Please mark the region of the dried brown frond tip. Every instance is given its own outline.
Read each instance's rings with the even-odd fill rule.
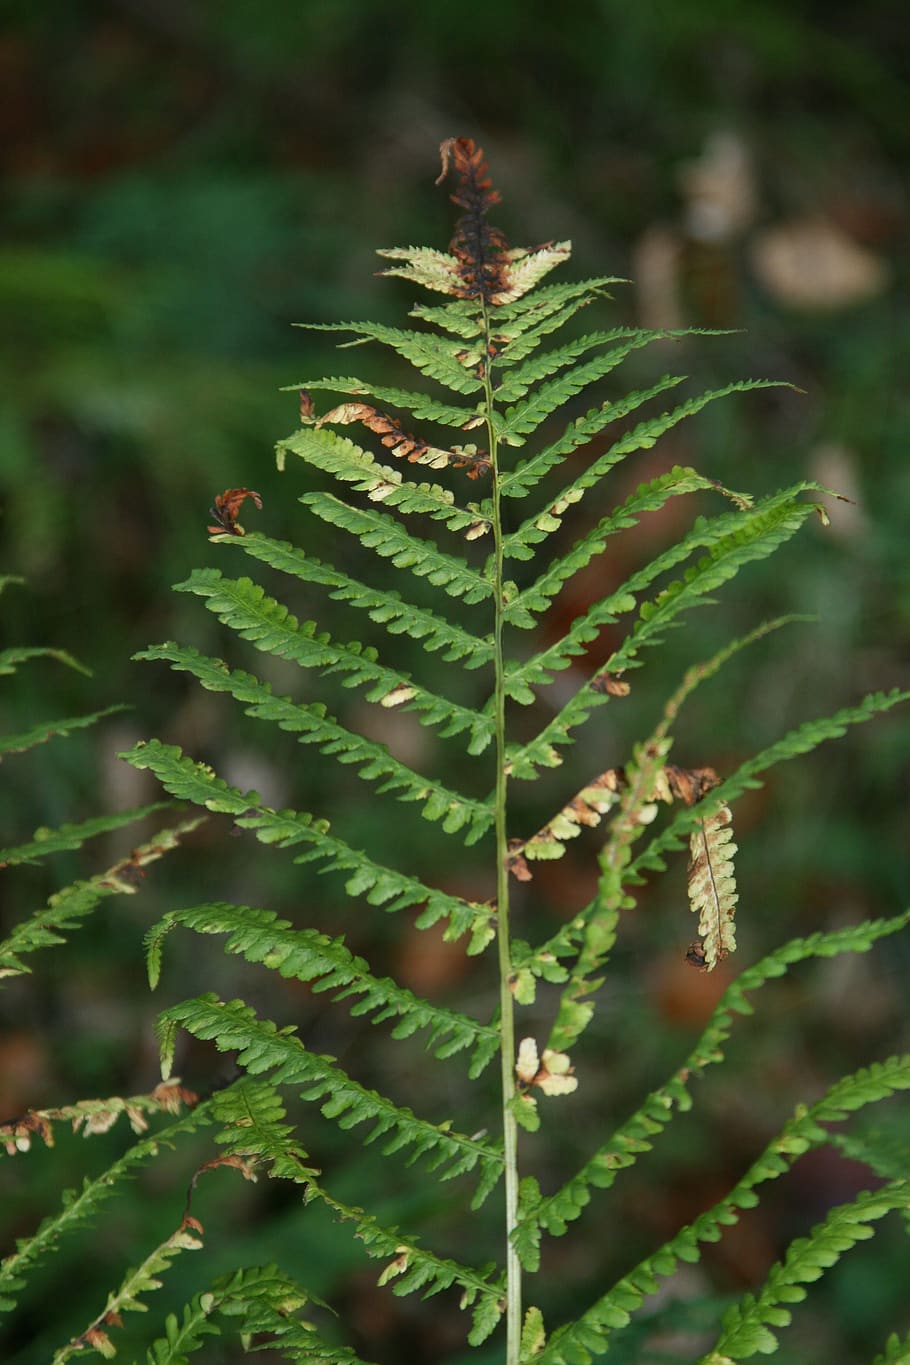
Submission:
[[[467,298],[482,298],[489,303],[502,301],[502,295],[509,290],[509,246],[505,235],[486,221],[488,210],[502,200],[492,185],[483,152],[470,138],[449,138],[440,147],[442,169],[437,185],[445,178],[451,166],[458,178],[456,188],[449,198],[465,212],[457,221],[449,249],[458,262],[457,271],[462,284],[461,296]]]
[[[210,536],[226,533],[242,537],[246,533],[237,520],[240,508],[247,497],[251,498],[258,510],[262,508],[262,500],[258,492],[245,488],[229,489],[216,496],[213,504],[208,513],[217,524],[207,526]]]

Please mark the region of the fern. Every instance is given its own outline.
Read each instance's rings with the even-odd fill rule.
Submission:
[[[157,1026],[166,1081],[184,1033],[234,1055],[242,1078],[192,1112],[217,1125],[212,1162],[286,1182],[304,1206],[319,1201],[381,1266],[380,1283],[398,1294],[460,1292],[472,1345],[503,1328],[505,1364],[578,1365],[603,1352],[639,1306],[759,1199],[759,1189],[813,1147],[840,1144],[890,1183],[838,1210],[794,1247],[754,1293],[713,1325],[720,1334],[710,1365],[771,1349],[803,1287],[907,1196],[907,1162],[862,1131],[829,1128],[910,1086],[910,1061],[892,1057],[845,1078],[809,1108],[801,1107],[730,1192],[549,1336],[539,1307],[524,1304],[523,1279],[538,1272],[545,1238],[566,1234],[599,1188],[609,1188],[693,1101],[694,1080],[723,1057],[734,1016],[752,1011],[746,994],[806,959],[864,950],[910,924],[910,913],[790,941],[733,979],[691,1055],[554,1190],[545,1193],[519,1149],[519,1128],[544,1129],[568,1113],[579,1080],[570,1052],[591,1022],[621,918],[647,878],[688,846],[690,904],[699,925],[689,962],[706,971],[735,961],[734,915],[754,912],[735,870],[737,802],[767,771],[907,699],[897,690],[800,726],[731,773],[670,760],[685,701],[735,654],[784,622],[767,622],[687,671],[645,738],[614,737],[615,758],[592,760],[528,829],[514,830],[513,785],[557,768],[601,706],[627,697],[650,651],[741,573],[781,549],[820,508],[825,490],[807,479],[759,498],[719,483],[710,470],[677,464],[610,501],[609,474],[715,402],[769,388],[777,379],[744,379],[698,394],[672,373],[623,394],[615,379],[624,361],[657,342],[690,335],[605,326],[553,336],[607,296],[612,277],[559,284],[549,276],[569,258],[568,242],[513,249],[489,217],[499,198],[475,144],[452,138],[440,150],[459,214],[448,250],[414,246],[384,250],[385,273],[431,293],[402,327],[369,322],[322,323],[311,330],[388,350],[415,372],[414,388],[343,375],[300,383],[300,426],[276,447],[281,470],[292,454],[317,476],[299,501],[339,545],[338,566],[237,522],[246,487],[215,496],[212,554],[244,553],[269,583],[200,567],[177,590],[200,598],[229,634],[306,672],[280,696],[268,678],[169,641],[138,656],[188,675],[207,690],[229,696],[246,717],[355,770],[375,803],[394,797],[396,829],[417,813],[473,846],[492,833],[484,899],[470,900],[388,865],[382,843],[360,850],[344,836],[350,802],[332,823],[312,812],[271,807],[175,746],[151,739],[124,755],[177,799],[230,819],[238,830],[344,879],[346,894],[368,906],[415,911],[419,930],[438,923],[472,955],[497,944],[476,969],[498,1004],[469,1012],[425,998],[372,969],[323,924],[300,923],[297,883],[280,882],[294,909],[213,900],[167,911],[147,937],[150,981],[158,984],[164,940],[177,928],[221,938],[224,950],[282,978],[302,983],[389,1033],[401,1057],[419,1037],[440,1065],[457,1056],[475,1081],[499,1053],[498,1119],[459,1091],[442,1120],[398,1102],[394,1073],[373,1089],[356,1054],[341,1064],[245,1003],[207,991],[163,1009]],[[447,1189],[476,1208],[502,1183],[504,1254],[478,1266],[447,1250],[438,1226],[402,1231],[379,1218],[368,1179],[361,1204],[341,1195],[309,1158],[287,1103],[301,1101],[325,1151],[337,1126],[412,1164],[428,1208]],[[260,1332],[290,1360],[356,1361],[298,1315],[313,1296],[281,1267],[245,1267],[219,1278],[167,1322],[146,1356],[151,1365],[185,1361],[230,1326],[246,1341]],[[511,932],[511,876],[528,882],[539,860],[559,857],[584,827],[601,840],[598,891],[543,942],[524,943]],[[543,621],[565,588],[648,513],[688,497],[699,499],[689,528],[572,621]],[[337,684],[436,731],[427,775],[354,726],[359,710],[312,698],[314,674],[329,693]],[[114,1347],[113,1318],[139,1305],[179,1248],[169,1242],[154,1250],[64,1353]],[[304,622],[284,604],[281,585],[314,587],[381,634],[382,645],[325,630],[309,591]],[[567,679],[542,720],[538,696],[587,653],[607,624],[612,633],[577,688]],[[88,824],[46,836],[58,848],[88,836]],[[33,946],[53,942],[60,918],[33,926]],[[39,837],[6,851],[18,862],[40,856]],[[13,1146],[42,1130],[39,1117],[7,1135]],[[521,1021],[543,981],[535,1029]],[[340,567],[349,544],[366,568]],[[526,709],[513,729],[507,701]],[[592,459],[571,458],[597,439]],[[581,503],[603,500],[583,521]]]

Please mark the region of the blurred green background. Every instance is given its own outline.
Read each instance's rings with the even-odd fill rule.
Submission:
[[[907,26],[901,4],[581,2],[562,9],[533,0],[451,6],[348,0],[197,3],[8,3],[0,50],[2,88],[0,571],[26,575],[29,587],[3,596],[3,642],[62,646],[95,669],[94,681],[38,663],[4,690],[4,730],[125,700],[134,709],[89,735],[55,743],[3,765],[3,839],[155,797],[113,754],[156,733],[272,799],[337,817],[351,843],[476,896],[491,894],[486,875],[403,807],[388,809],[350,776],[132,653],[169,637],[213,651],[295,690],[299,684],[226,638],[196,599],[168,591],[199,564],[255,572],[205,537],[213,494],[237,484],[259,489],[265,506],[242,520],[368,574],[380,571],[302,514],[303,468],[276,473],[272,445],[296,426],[296,399],[278,387],[322,374],[364,373],[415,386],[393,357],[333,351],[327,336],[290,329],[295,320],[403,319],[410,287],[376,278],[375,247],[448,242],[452,205],[434,182],[443,137],[469,135],[484,146],[504,202],[498,220],[516,245],[571,236],[575,277],[611,273],[634,280],[583,325],[716,326],[737,334],[643,355],[615,375],[612,392],[643,385],[673,367],[701,388],[751,374],[798,385],[721,403],[615,475],[615,497],[674,462],[759,493],[811,476],[851,497],[769,563],[749,569],[640,673],[630,703],[601,713],[564,769],[521,795],[534,828],[596,768],[623,761],[689,663],[781,610],[817,614],[753,649],[692,703],[674,758],[726,770],[798,721],[908,680],[910,405],[902,381],[909,349]],[[418,990],[493,1011],[491,974],[436,939],[346,901],[338,883],[314,880],[215,823],[155,869],[137,897],[106,910],[66,948],[43,956],[0,1000],[0,1119],[35,1105],[149,1089],[157,1078],[150,1024],[158,1007],[203,987],[246,996],[401,1099],[442,1116],[475,1101],[456,1066],[428,1071],[416,1046],[391,1051],[379,1030],[331,1013],[323,1000],[222,960],[215,940],[173,942],[158,1000],[145,992],[140,936],[164,909],[205,899],[247,899],[333,931]],[[839,1074],[907,1045],[907,943],[896,939],[869,957],[807,969],[764,994],[757,1022],[737,1031],[733,1064],[704,1082],[702,1107],[550,1254],[545,1302],[555,1323],[728,1187],[801,1098],[814,1098]],[[910,725],[897,712],[779,774],[739,811],[741,951],[749,962],[789,936],[898,910],[906,904]],[[578,1063],[585,1081],[572,1120],[527,1148],[556,1181],[689,1050],[717,992],[680,960],[690,937],[680,865],[625,922],[603,1012]],[[263,1187],[208,1196],[209,1259],[151,1305],[157,1315],[236,1260],[280,1258],[318,1291],[340,1296],[351,1341],[374,1361],[462,1360],[459,1310],[378,1296],[345,1232]],[[3,1342],[2,1359],[29,1365],[84,1325],[122,1269],[179,1222],[183,1186],[157,1176],[137,1185],[103,1232],[50,1262]],[[888,1226],[816,1290],[788,1336],[780,1360],[865,1361],[905,1311],[910,1258],[901,1228]],[[809,1160],[682,1285],[661,1337],[650,1327],[618,1360],[674,1348],[672,1317],[699,1293],[736,1294],[757,1281],[786,1244],[866,1180],[840,1158]],[[394,1218],[407,1228],[430,1212],[441,1249],[483,1259],[459,1225],[460,1189],[438,1199],[400,1167],[390,1178],[352,1142],[326,1141],[309,1117],[303,1134],[345,1198],[410,1190]],[[3,1164],[1,1245],[33,1228],[60,1188],[103,1166],[125,1140],[116,1133]],[[608,590],[712,505],[688,501],[648,520],[562,596],[562,620]],[[519,933],[542,937],[591,894],[595,837],[518,893]],[[104,866],[112,845],[3,877],[3,928],[15,923],[64,882]],[[456,751],[399,718],[384,736],[406,760],[462,778]],[[363,619],[261,575],[273,591],[344,638],[366,638]],[[230,1069],[200,1048],[180,1061],[188,1083],[204,1088]],[[351,693],[308,682],[350,725],[375,725]],[[403,650],[396,657],[428,679],[428,658]],[[906,1135],[902,1110],[881,1116]]]

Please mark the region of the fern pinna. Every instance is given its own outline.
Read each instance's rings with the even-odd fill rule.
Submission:
[[[301,925],[266,907],[216,902],[172,911],[148,940],[152,980],[158,980],[163,937],[178,926],[223,938],[225,950],[331,993],[403,1039],[420,1033],[436,1058],[464,1055],[473,1078],[500,1055],[501,1120],[494,1124],[480,1103],[476,1123],[420,1115],[377,1092],[241,1001],[204,994],[165,1010],[159,1023],[166,1079],[180,1029],[234,1053],[245,1078],[215,1098],[224,1151],[300,1185],[304,1201],[323,1201],[385,1265],[379,1279],[397,1293],[459,1288],[475,1346],[505,1323],[503,1359],[577,1365],[608,1349],[608,1339],[681,1261],[691,1260],[801,1152],[831,1138],[824,1124],[908,1086],[910,1059],[898,1057],[851,1078],[791,1122],[728,1196],[569,1322],[548,1334],[539,1307],[523,1307],[522,1278],[538,1270],[542,1238],[562,1235],[590,1201],[592,1188],[610,1186],[690,1100],[690,1084],[721,1055],[732,1016],[752,1009],[744,994],[811,956],[862,950],[907,924],[904,916],[787,944],[732,984],[687,1063],[601,1143],[575,1177],[546,1194],[532,1175],[519,1176],[518,1131],[539,1127],[538,1099],[556,1113],[578,1085],[571,1054],[591,1019],[620,914],[669,852],[689,846],[692,931],[676,926],[692,966],[709,972],[735,949],[734,802],[771,763],[793,757],[904,699],[897,691],[805,725],[732,773],[677,766],[670,758],[675,727],[688,696],[736,653],[782,623],[768,622],[687,672],[650,735],[631,745],[622,766],[591,763],[589,779],[537,828],[513,829],[511,793],[555,768],[600,707],[620,707],[648,650],[747,564],[773,554],[820,508],[809,480],[755,500],[689,467],[673,467],[607,508],[567,547],[559,536],[585,498],[600,496],[610,471],[716,400],[770,383],[744,380],[654,410],[683,380],[674,374],[621,397],[599,395],[558,425],[560,409],[605,381],[632,352],[679,333],[607,327],[552,346],[550,337],[584,309],[607,298],[610,276],[573,283],[542,283],[570,255],[568,242],[513,249],[487,216],[498,201],[479,147],[462,138],[443,143],[441,180],[454,173],[458,217],[449,251],[409,247],[383,251],[386,271],[443,299],[414,305],[409,327],[354,322],[317,328],[388,348],[419,373],[411,390],[344,375],[300,384],[300,426],[278,446],[279,468],[296,455],[331,484],[303,493],[302,504],[339,536],[338,565],[237,523],[250,489],[226,489],[213,508],[212,538],[344,605],[337,635],[299,618],[254,580],[207,567],[179,585],[256,650],[340,681],[380,708],[408,712],[474,761],[474,786],[461,791],[443,765],[422,773],[318,703],[278,693],[263,677],[169,642],[139,656],[164,662],[337,761],[465,843],[489,848],[489,895],[470,900],[392,865],[380,849],[360,850],[316,812],[272,807],[181,750],[153,739],[125,755],[134,766],[152,770],[170,795],[231,816],[235,826],[343,877],[347,894],[389,911],[416,908],[419,928],[439,923],[473,955],[488,953],[500,1000],[491,1020],[435,1005],[372,970],[324,927]],[[287,1118],[283,1093],[317,1102],[326,1120],[361,1132],[445,1178],[471,1182],[475,1207],[502,1181],[505,1225],[499,1264],[464,1265],[339,1198],[311,1165]],[[846,1207],[795,1245],[763,1290],[724,1318],[714,1363],[768,1350],[806,1282],[906,1196],[905,1171]],[[533,634],[564,587],[644,514],[692,492],[717,500],[680,538],[544,643]],[[598,893],[545,942],[530,944],[511,934],[509,891],[586,827],[603,826]],[[561,689],[542,723],[535,708],[558,677],[589,652],[607,624],[618,639],[570,695]],[[400,571],[402,593],[343,569],[346,545],[371,552]],[[519,1022],[542,981],[559,990],[548,1037],[532,1038]],[[396,639],[403,635],[434,657],[429,674],[412,675],[396,662]],[[356,611],[385,629],[389,645],[379,650],[349,635]],[[201,1299],[185,1310],[189,1335],[207,1314]],[[323,1342],[319,1359],[351,1360],[350,1351]],[[449,682],[466,670],[478,700]],[[528,714],[507,727],[509,703]],[[176,1360],[159,1342],[151,1359]],[[597,454],[572,460],[597,437]],[[546,423],[543,445],[528,445]]]

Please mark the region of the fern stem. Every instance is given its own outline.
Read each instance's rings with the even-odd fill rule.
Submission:
[[[492,485],[494,556],[494,668],[495,672],[494,699],[496,767],[495,820],[497,871],[497,935],[500,996],[502,1107],[506,1211],[507,1331],[506,1365],[518,1365],[521,1330],[522,1302],[521,1267],[513,1239],[513,1232],[517,1225],[519,1181],[517,1143],[517,1125],[513,1110],[515,1095],[515,1053],[514,1002],[511,989],[512,968],[509,913],[509,890],[507,856],[507,790],[505,708],[505,673],[503,648],[504,602],[504,558],[497,440],[493,419],[494,402],[490,360],[486,362],[484,373],[484,385]],[[490,331],[488,311],[484,303],[483,320],[486,353],[490,354]]]

